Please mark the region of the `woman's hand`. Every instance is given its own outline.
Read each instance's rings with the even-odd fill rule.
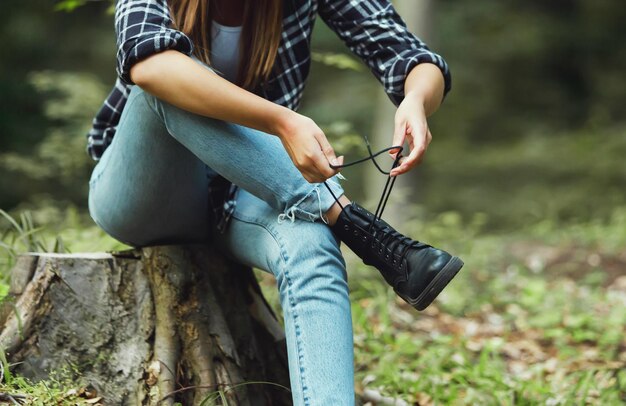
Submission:
[[[425,152],[432,138],[426,119],[438,109],[442,101],[444,93],[444,78],[442,72],[436,65],[429,63],[422,63],[415,66],[409,73],[405,82],[405,97],[399,106],[395,114],[394,127],[393,146],[403,145],[406,139],[408,143],[410,152],[407,156],[401,158],[399,166],[391,171],[391,177],[405,173],[423,161]],[[390,154],[395,160],[398,150],[391,150]]]
[[[343,164],[343,156],[337,158],[333,149],[323,132],[312,119],[297,113],[289,111],[287,115],[282,118],[280,123],[276,132],[293,162],[306,180],[311,183],[317,183],[322,182],[335,175],[338,171],[331,168],[329,164],[338,165]]]
[[[391,171],[391,176],[396,176],[407,172],[417,165],[422,162],[426,150],[432,139],[426,117],[423,98],[419,97],[416,93],[411,93],[406,95],[396,112],[394,122],[394,127],[393,146],[404,145],[405,139],[408,143],[410,154],[401,158],[398,166]],[[391,150],[390,154],[395,160],[398,150]]]

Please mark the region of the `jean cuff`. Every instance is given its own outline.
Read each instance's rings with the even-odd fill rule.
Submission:
[[[288,208],[278,216],[278,222],[281,223],[287,219],[294,223],[296,217],[300,219],[307,220],[312,222],[320,220],[327,224],[329,224],[325,214],[336,202],[335,198],[338,198],[344,194],[344,191],[338,180],[344,178],[340,175],[336,175],[326,181],[326,186],[322,183],[315,184],[309,192],[300,200]]]

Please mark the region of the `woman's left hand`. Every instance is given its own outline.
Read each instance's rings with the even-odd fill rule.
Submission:
[[[394,127],[393,146],[403,145],[406,139],[408,143],[409,149],[408,155],[402,157],[398,166],[391,171],[391,176],[396,176],[407,172],[422,162],[425,153],[432,138],[427,122],[424,103],[424,99],[416,92],[412,92],[405,95],[404,99],[399,106],[396,112],[394,122]],[[391,150],[390,154],[395,160],[398,150]]]

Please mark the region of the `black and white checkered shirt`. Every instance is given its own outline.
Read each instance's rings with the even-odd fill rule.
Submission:
[[[397,106],[404,97],[404,81],[410,70],[419,63],[433,63],[441,69],[445,79],[445,94],[450,90],[451,80],[448,66],[441,56],[429,50],[427,46],[414,35],[408,31],[405,24],[388,0],[284,0],[282,37],[276,61],[268,81],[254,92],[266,99],[294,110],[298,108],[310,67],[310,43],[313,26],[318,13],[324,21],[367,66],[381,83],[392,102]],[[170,28],[172,22],[166,0],[117,0],[115,11],[115,27],[117,38],[117,79],[114,87],[93,120],[93,125],[87,136],[87,151],[94,160],[99,160],[103,152],[111,142],[132,85],[129,73],[132,64],[150,55],[170,48],[191,56],[194,47],[189,37],[180,31]]]

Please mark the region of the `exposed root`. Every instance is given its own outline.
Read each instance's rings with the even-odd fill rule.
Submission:
[[[17,373],[35,380],[48,378],[49,366],[61,369],[66,362],[79,366],[82,377],[97,389],[105,404],[157,406],[175,404],[198,405],[207,398],[240,406],[291,404],[284,332],[262,294],[252,270],[228,262],[206,244],[154,246],[108,254],[31,254],[19,260],[12,289],[15,293],[10,312],[0,313],[0,346],[8,349]],[[0,393],[0,402],[21,402],[15,395]],[[6,322],[2,323],[2,314],[7,314]]]
[[[155,306],[155,331],[153,359],[148,369],[148,385],[152,384],[159,391],[150,390],[151,398],[157,400],[159,405],[174,405],[174,399],[170,398],[160,401],[163,395],[172,392],[176,386],[176,368],[180,354],[180,344],[176,332],[176,321],[174,310],[179,298],[166,275],[167,262],[162,261],[159,257],[159,253],[147,247],[144,251],[146,268],[151,284],[151,289]]]
[[[0,337],[0,348],[4,349],[7,353],[12,354],[22,342],[30,328],[41,301],[48,288],[56,275],[52,268],[53,267],[43,260],[32,280],[26,287],[15,304],[14,311],[9,314],[4,324]]]

